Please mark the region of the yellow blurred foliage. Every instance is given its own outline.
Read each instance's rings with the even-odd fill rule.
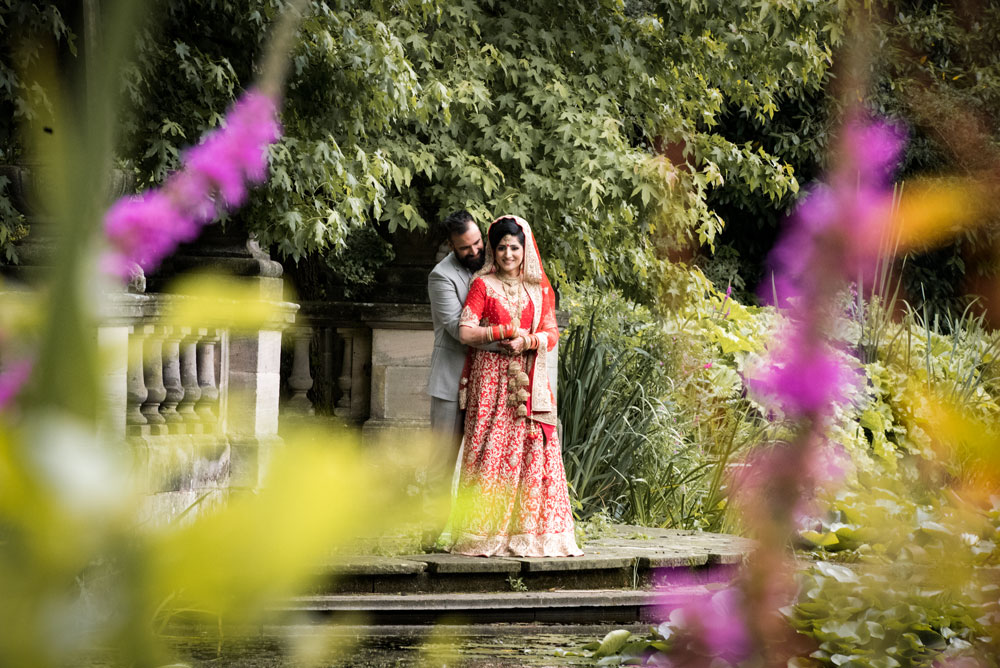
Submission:
[[[275,299],[274,295],[262,294],[260,282],[241,280],[235,277],[203,273],[187,274],[173,284],[170,289],[172,296],[165,308],[165,325],[177,327],[216,327],[239,331],[256,331],[262,329],[273,329],[283,321],[282,302]]]
[[[1000,425],[985,421],[952,402],[934,395],[918,384],[912,382],[906,393],[906,401],[918,426],[932,437],[936,456],[952,477],[950,488],[963,499],[981,507],[990,507],[990,497],[1000,493],[1000,452],[997,448]]]
[[[0,665],[74,665],[92,647],[108,644],[125,650],[124,659],[159,655],[157,635],[179,614],[207,617],[228,628],[258,621],[278,610],[286,598],[305,592],[311,580],[335,577],[339,569],[333,553],[354,549],[362,541],[427,520],[426,507],[434,503],[412,485],[415,473],[425,465],[434,442],[415,440],[363,448],[355,432],[313,424],[288,430],[282,442],[255,445],[267,469],[258,488],[232,487],[174,519],[146,522],[150,509],[129,450],[100,440],[85,423],[47,414],[16,429],[0,424],[0,524],[6,531],[0,554],[0,589],[6,600],[0,608]],[[53,645],[44,641],[46,633],[71,626],[82,630],[69,641]],[[337,654],[342,642],[301,649],[308,655]]]
[[[924,179],[908,183],[897,205],[891,212],[889,238],[899,238],[899,252],[904,253],[911,250],[929,247],[942,243],[961,230],[978,224],[984,212],[984,203],[989,194],[984,186],[970,179]]]
[[[170,607],[190,605],[215,611],[229,619],[239,619],[297,590],[330,565],[332,552],[352,541],[419,519],[420,506],[406,499],[406,484],[411,468],[424,457],[419,447],[406,452],[364,451],[351,436],[310,427],[292,434],[271,461],[263,488],[253,491],[234,491],[230,501],[216,511],[205,514],[188,526],[153,533],[149,547],[149,580],[154,600],[171,600]]]

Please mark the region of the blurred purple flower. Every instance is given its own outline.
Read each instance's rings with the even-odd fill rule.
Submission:
[[[868,186],[885,188],[889,186],[906,141],[906,134],[901,126],[887,121],[879,120],[868,122],[854,122],[847,125],[844,131],[843,144],[850,164],[845,165],[847,171],[854,169],[860,174],[861,181]]]
[[[790,330],[771,347],[772,352],[756,376],[747,380],[751,387],[776,399],[785,413],[791,417],[821,415],[845,398],[855,378],[840,356],[822,340],[827,306],[836,287],[846,280],[854,280],[859,274],[868,279],[873,278],[884,229],[889,224],[892,201],[890,179],[903,146],[904,135],[899,127],[885,122],[856,121],[847,124],[842,134],[840,161],[826,184],[819,184],[801,200],[789,220],[787,229],[771,254],[772,283],[763,285],[761,291],[765,300],[786,309],[791,322]]]
[[[213,132],[199,145],[188,150],[183,159],[185,170],[202,179],[208,192],[214,189],[219,191],[228,206],[237,207],[244,202],[247,194],[246,182],[259,183],[267,179],[267,146],[277,140],[281,135],[280,127],[275,119],[276,107],[272,99],[260,93],[249,91],[227,114],[225,127],[220,131]]]
[[[692,586],[685,588],[686,597],[673,596],[676,607],[669,614],[669,622],[688,642],[688,651],[704,656],[720,658],[732,664],[738,664],[749,657],[752,650],[752,642],[750,632],[744,620],[745,615],[742,592],[736,587],[728,586],[714,591],[704,586]]]
[[[132,264],[138,264],[144,269],[155,267],[180,243],[196,235],[198,227],[193,218],[184,211],[179,209],[169,195],[162,190],[151,190],[137,196],[120,199],[110,208],[105,217],[105,232],[113,244],[113,249],[105,258],[104,269],[123,277],[127,277]]]
[[[816,271],[818,252],[838,254],[838,270],[852,279],[860,272],[870,279],[873,275],[872,264],[877,258],[883,233],[890,220],[892,201],[891,178],[905,142],[905,134],[899,126],[884,121],[866,122],[856,121],[847,124],[841,138],[842,153],[838,168],[829,176],[828,183],[816,185],[799,202],[790,217],[786,231],[770,256],[773,283],[761,285],[761,295],[769,304],[777,298],[777,306],[789,306],[789,299],[814,297],[820,282],[833,278]]]
[[[247,183],[262,183],[267,177],[267,147],[281,136],[275,99],[251,89],[229,110],[222,128],[212,131],[201,144],[183,153],[181,169],[170,176],[162,187],[136,196],[122,198],[111,207],[105,217],[105,229],[111,248],[102,261],[103,270],[126,280],[138,265],[146,271],[153,269],[180,244],[196,239],[202,225],[212,222],[221,206],[233,208],[243,205],[247,196]]]
[[[773,351],[763,365],[747,378],[748,384],[754,391],[774,399],[787,417],[798,418],[825,414],[837,404],[846,399],[852,386],[856,381],[856,375],[835,350],[824,344],[810,341],[800,327],[794,327],[782,336],[771,346]]]
[[[2,373],[0,373],[0,410],[5,409],[16,396],[27,381],[33,367],[33,363],[29,360],[19,360],[14,362]]]

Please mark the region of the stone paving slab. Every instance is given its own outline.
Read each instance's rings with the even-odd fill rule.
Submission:
[[[517,557],[513,558],[523,565],[523,570],[527,572],[550,572],[617,569],[628,568],[634,564],[635,556],[628,552],[611,548],[595,548],[586,551],[583,556],[575,557],[542,557],[538,558],[526,557]]]
[[[427,571],[427,563],[422,560],[416,560],[405,558],[378,556],[352,556],[334,558],[328,562],[327,568],[339,574],[346,575],[415,575]]]
[[[668,611],[695,595],[704,595],[720,585],[710,584],[689,584],[674,588],[671,592],[621,589],[540,591],[536,592],[493,592],[486,595],[475,593],[364,595],[326,595],[298,597],[287,602],[282,609],[285,613],[294,613],[299,620],[324,623],[333,615],[368,625],[405,624],[409,625],[488,623],[508,622],[512,623],[541,622],[553,624],[605,622],[628,623],[660,621]]]
[[[707,565],[710,557],[708,553],[695,555],[684,551],[652,551],[638,556],[638,566],[643,569],[664,568],[695,567]]]
[[[405,559],[424,563],[430,573],[516,573],[521,571],[523,565],[517,560],[512,558],[498,557],[487,558],[448,554],[424,554],[422,555],[406,555]]]

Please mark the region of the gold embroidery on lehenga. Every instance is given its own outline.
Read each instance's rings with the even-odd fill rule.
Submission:
[[[488,417],[481,415],[474,431],[465,435],[470,454],[464,457],[460,486],[471,491],[472,504],[464,514],[456,519],[453,552],[472,555],[567,556],[583,554],[576,544],[572,517],[556,432],[548,440],[543,434],[546,419],[554,420],[555,412],[546,372],[546,354],[555,342],[545,334],[555,328],[545,326],[549,320],[546,304],[552,297],[539,284],[544,277],[530,228],[522,219],[514,217],[526,235],[522,280],[527,297],[521,307],[535,309],[527,330],[539,337],[539,349],[518,354],[476,353],[473,358],[473,377],[468,383],[470,402],[476,402],[475,393],[499,404],[490,404]],[[520,313],[514,313],[517,299],[508,299],[497,277],[491,249],[487,246],[485,267],[476,275],[483,278],[487,293],[497,310],[505,308],[515,324],[521,327]],[[532,418],[525,420],[526,406],[520,404],[521,416],[505,405],[512,394],[516,402],[531,391]],[[503,509],[498,518],[496,499],[503,496]],[[538,413],[537,399],[548,412]],[[511,446],[521,454],[512,458]],[[516,373],[509,368],[516,362]],[[485,378],[483,385],[474,379]]]

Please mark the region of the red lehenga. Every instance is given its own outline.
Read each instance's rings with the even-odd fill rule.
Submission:
[[[558,338],[551,287],[544,276],[530,229],[523,220],[515,218],[526,234],[524,279],[515,285],[504,284],[492,270],[492,259],[488,249],[487,264],[471,284],[460,325],[471,326],[507,325],[515,321],[539,338],[539,348],[514,355],[470,348],[460,387],[460,406],[466,409],[463,449],[459,474],[459,492],[452,519],[453,553],[481,556],[508,555],[536,557],[547,556],[578,556],[583,554],[576,544],[572,514],[556,424],[556,409],[546,370],[547,354]]]

